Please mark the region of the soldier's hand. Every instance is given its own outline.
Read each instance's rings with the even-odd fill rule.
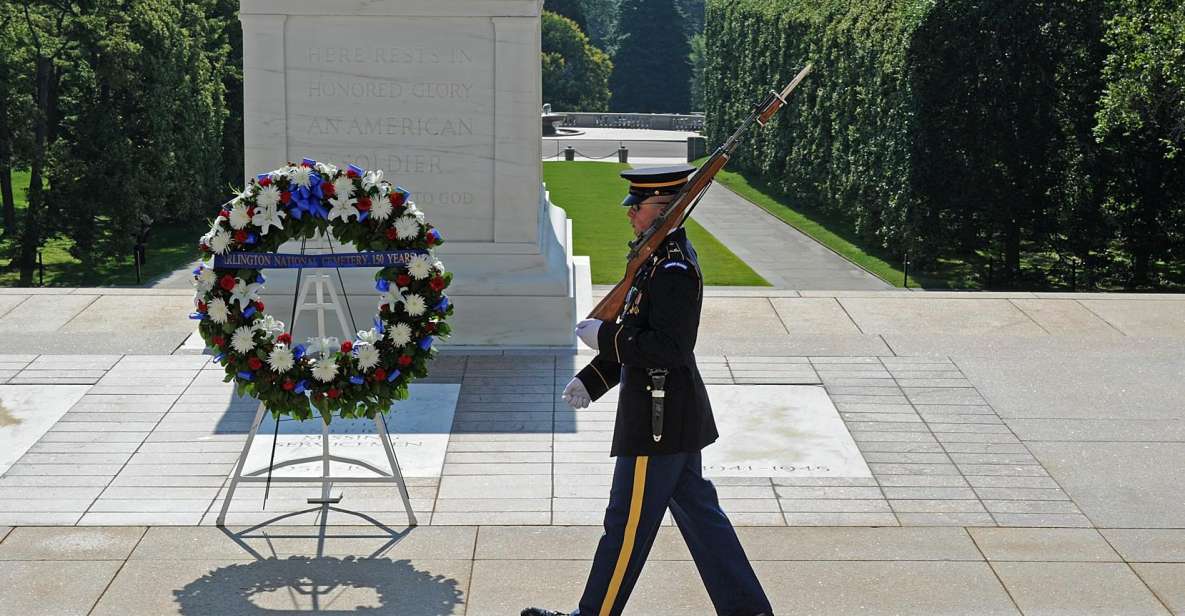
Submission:
[[[591,397],[581,380],[575,377],[567,384],[562,394],[562,398],[574,409],[580,409],[588,407],[591,401]]]
[[[597,337],[602,321],[598,319],[585,319],[578,323],[575,331],[578,336],[586,345],[595,350],[599,350]]]

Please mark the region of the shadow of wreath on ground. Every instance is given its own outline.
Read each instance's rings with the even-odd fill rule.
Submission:
[[[418,569],[407,559],[291,556],[287,558],[270,558],[218,568],[173,593],[181,614],[188,616],[275,616],[313,613],[324,614],[401,614],[429,616],[453,614],[455,607],[464,602],[463,593],[457,580]]]

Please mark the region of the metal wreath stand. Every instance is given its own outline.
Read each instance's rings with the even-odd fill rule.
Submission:
[[[244,473],[245,463],[266,411],[264,403],[260,402],[245,444],[239,457],[219,515],[216,521],[217,526],[224,527],[230,503],[239,482],[266,482],[264,507],[271,481],[295,483],[321,483],[321,497],[309,497],[306,502],[317,506],[287,514],[292,515],[321,510],[323,522],[329,510],[359,515],[355,512],[331,506],[342,501],[342,495],[331,496],[331,486],[336,481],[370,483],[393,483],[397,485],[408,517],[410,527],[416,527],[418,523],[410,502],[407,486],[391,443],[384,414],[377,412],[374,418],[376,431],[380,437],[391,470],[388,472],[362,460],[331,454],[329,448],[329,424],[322,422],[322,454],[275,463],[275,452],[280,420],[276,420],[276,428],[269,466]],[[317,319],[317,334],[319,339],[325,339],[325,310],[333,310],[346,337],[356,329],[348,329],[342,309],[342,304],[331,283],[329,274],[312,275],[301,285],[303,269],[299,267],[291,321],[288,328],[294,332],[296,320],[304,310],[314,311]],[[323,463],[320,477],[285,476],[272,478],[273,470],[319,460]],[[354,464],[374,472],[377,476],[365,477],[331,476],[331,462]],[[332,236],[328,232],[324,237],[332,254],[334,252]],[[346,302],[345,307],[350,319],[350,325],[356,327],[350,306]],[[339,267],[334,267],[340,282],[345,293],[344,281]],[[311,292],[315,293],[315,302],[305,302]],[[301,255],[306,253],[306,241],[302,240]]]

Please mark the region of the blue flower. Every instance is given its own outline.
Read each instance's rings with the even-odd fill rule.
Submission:
[[[374,327],[375,331],[379,333],[383,333],[385,329],[383,322],[381,318],[376,315],[373,319]]]
[[[354,172],[359,176],[365,175],[365,170],[353,164],[349,164],[348,167],[349,170]]]
[[[297,394],[304,394],[307,390],[307,384],[308,386],[307,380],[302,379],[295,385],[294,392]]]
[[[299,360],[305,355],[306,349],[304,345],[298,344],[292,348],[294,359]]]
[[[396,369],[391,372],[388,376],[386,380],[389,382],[393,382],[395,380],[400,376],[401,372]]]
[[[224,359],[226,354],[224,353],[220,353],[213,358],[213,361],[217,363],[221,363]]]
[[[387,279],[381,278],[376,282],[375,288],[379,291],[384,293],[388,291],[390,286],[390,282]]]
[[[203,320],[209,317],[204,313],[195,311],[195,312],[190,313],[189,318],[193,320]]]
[[[438,312],[442,314],[446,312],[450,306],[450,299],[446,296],[442,296],[442,298],[435,308]]]
[[[241,371],[237,373],[238,377],[248,381],[253,381],[253,374],[248,371]]]
[[[302,164],[307,166],[310,167],[315,167],[317,163],[316,162],[315,160],[307,158],[303,158],[302,160]]]
[[[254,304],[250,304],[245,310],[243,310],[242,314],[244,318],[250,318],[256,313],[256,309]]]
[[[363,377],[355,375],[356,376],[351,376],[349,380],[352,384],[359,385],[363,385],[364,381]]]
[[[423,350],[427,350],[431,347],[433,340],[433,336],[427,336],[419,342],[419,347]]]

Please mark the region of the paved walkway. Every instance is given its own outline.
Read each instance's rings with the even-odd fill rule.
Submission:
[[[891,289],[892,285],[870,273],[720,184],[713,183],[691,216],[776,288],[807,290],[864,290]]]
[[[807,291],[709,288],[698,353],[713,392],[770,392],[759,406],[766,415],[780,400],[822,396],[841,429],[826,443],[854,442],[857,472],[726,467],[708,469],[780,614],[1185,614],[1185,425],[1180,402],[1185,396],[1185,295],[864,291]],[[304,507],[309,488],[274,485],[265,511],[260,486],[243,487],[232,503],[230,534],[211,526],[255,405],[233,396],[216,367],[180,344],[192,329],[185,292],[105,289],[4,290],[0,299],[0,432],[26,444],[0,447],[12,464],[0,479],[0,602],[0,614],[245,614],[362,609],[399,614],[511,614],[527,603],[570,609],[587,572],[607,491],[611,400],[574,412],[558,401],[558,391],[585,358],[572,352],[501,353],[447,349],[432,371],[432,385],[457,387],[457,405],[438,474],[409,480],[421,526],[407,532],[393,489],[345,485],[344,507],[365,514],[276,518]],[[627,615],[711,614],[707,598],[675,529],[665,527]],[[752,409],[714,397],[722,423]],[[722,430],[725,437],[765,437],[740,423]],[[56,410],[28,413],[56,401]]]

